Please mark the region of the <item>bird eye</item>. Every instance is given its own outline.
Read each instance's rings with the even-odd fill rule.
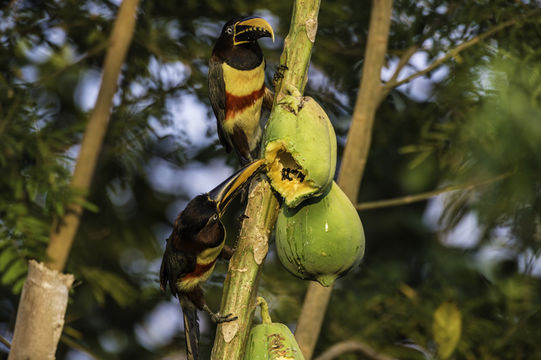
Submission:
[[[218,221],[218,214],[216,213],[212,215],[208,220],[206,226],[214,223]]]
[[[226,30],[227,35],[228,34],[232,34],[233,33],[233,29],[230,27],[229,26]]]

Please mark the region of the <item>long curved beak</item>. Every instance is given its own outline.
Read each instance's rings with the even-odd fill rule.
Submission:
[[[215,188],[209,192],[209,198],[217,203],[218,215],[221,216],[231,201],[238,193],[242,188],[248,184],[252,178],[264,168],[265,161],[264,159],[260,159],[249,164],[239,170]]]
[[[271,37],[274,43],[274,33],[272,28],[270,24],[264,19],[260,17],[255,16],[251,16],[238,21],[234,25],[233,44],[237,45],[254,41],[262,37]]]

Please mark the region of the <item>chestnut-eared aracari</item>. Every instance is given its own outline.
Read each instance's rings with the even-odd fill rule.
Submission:
[[[253,155],[257,150],[261,136],[260,120],[262,104],[265,97],[265,102],[270,109],[272,102],[272,93],[265,86],[265,60],[257,41],[261,37],[271,37],[274,42],[273,28],[262,18],[254,16],[234,18],[225,24],[213,49],[209,64],[208,82],[210,102],[217,120],[217,128],[220,142],[229,153],[233,148],[238,156],[241,164],[245,164],[253,159]]]
[[[233,199],[264,166],[264,160],[257,160],[245,166],[208,193],[199,195],[192,199],[177,217],[174,223],[172,232],[168,239],[160,270],[160,284],[163,291],[168,284],[174,296],[178,296],[184,315],[184,324],[186,339],[186,349],[188,359],[198,359],[199,328],[197,314],[197,309],[207,312],[215,323],[227,322],[237,319],[230,314],[224,315],[212,312],[205,301],[203,292],[200,286],[202,282],[206,281],[212,273],[218,258],[230,259],[233,252],[225,243],[226,235],[226,229],[221,220],[225,211]]]

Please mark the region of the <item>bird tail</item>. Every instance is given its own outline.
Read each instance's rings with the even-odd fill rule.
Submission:
[[[199,344],[200,334],[199,323],[197,314],[197,310],[193,303],[188,299],[180,295],[179,297],[180,304],[183,311],[184,325],[185,336],[186,346],[186,354],[188,360],[199,360]]]

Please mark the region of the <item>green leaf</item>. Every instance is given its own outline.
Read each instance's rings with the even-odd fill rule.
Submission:
[[[5,248],[0,254],[0,272],[2,272],[6,269],[9,264],[18,259],[18,255],[14,249],[10,247]]]
[[[17,260],[12,266],[9,267],[2,277],[1,282],[5,285],[10,284],[17,280],[18,279],[27,272],[27,266],[26,262],[22,259]]]
[[[97,213],[99,212],[99,207],[93,203],[89,202],[90,201],[86,201],[83,203],[83,207],[87,210],[92,212]]]
[[[119,276],[111,272],[92,267],[85,267],[80,268],[83,275],[88,281],[92,288],[92,291],[97,301],[102,305],[105,301],[105,294],[109,295],[121,306],[127,306],[134,302],[137,297],[137,292],[135,288],[125,280]]]
[[[60,216],[64,216],[65,210],[64,208],[64,204],[60,202],[56,202],[54,205],[56,215]]]
[[[15,282],[13,286],[12,285],[12,290],[13,294],[18,294],[21,292],[25,282],[26,278],[27,277],[24,277]]]
[[[438,354],[443,359],[449,358],[455,349],[460,339],[461,333],[461,313],[456,304],[449,302],[444,302],[438,307],[434,313],[433,330],[435,340],[438,346]]]

